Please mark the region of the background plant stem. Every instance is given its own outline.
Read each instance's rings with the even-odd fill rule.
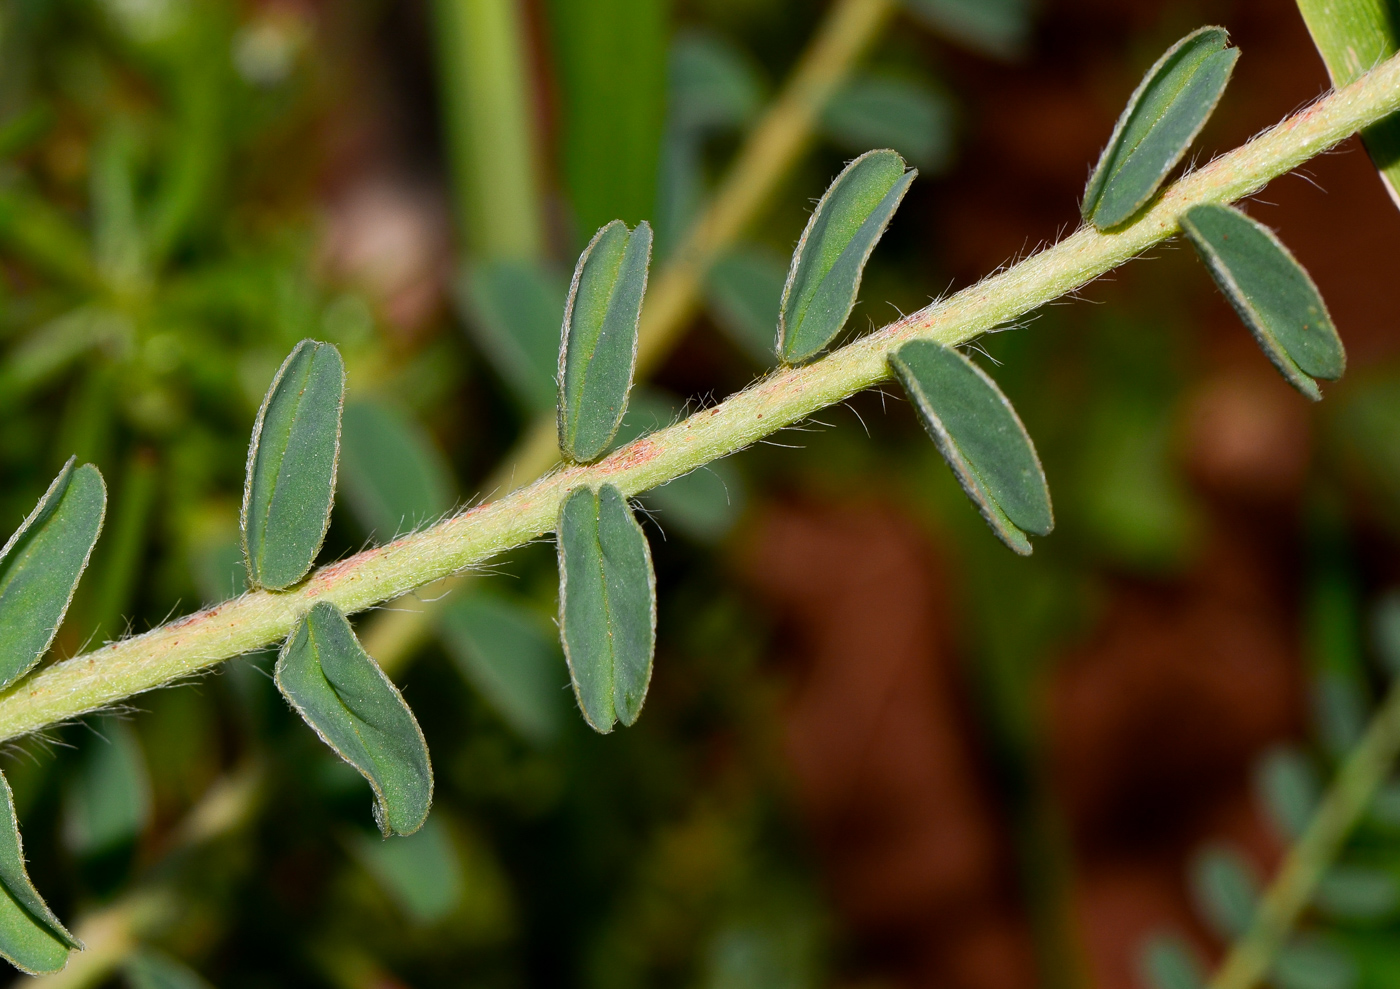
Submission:
[[[1177,216],[1197,204],[1231,202],[1255,193],[1273,179],[1400,108],[1400,58],[1393,58],[1350,86],[1332,94],[1174,184],[1137,220],[1114,233],[1085,228],[1008,269],[852,343],[809,365],[779,370],[718,405],[630,444],[597,464],[568,466],[518,490],[397,541],[318,569],[292,592],[254,592],[132,638],[56,664],[16,685],[0,699],[0,739],[12,738],[72,718],[284,638],[313,603],[327,599],[347,613],[356,613],[483,562],[552,531],[561,500],[576,486],[612,483],[628,497],[675,479],[711,461],[736,452],[888,378],[887,356],[914,338],[956,346],[1080,288],[1178,231]]]

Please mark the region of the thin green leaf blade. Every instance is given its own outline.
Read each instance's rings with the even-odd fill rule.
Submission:
[[[829,345],[844,326],[856,302],[865,265],[916,175],[918,170],[907,170],[903,159],[893,150],[876,150],[865,153],[849,163],[828,188],[815,209],[794,252],[779,311],[777,355],[788,364],[809,360]]]
[[[1035,447],[1009,401],[986,373],[959,352],[930,341],[914,341],[903,346],[889,358],[890,366],[914,404],[925,427],[968,494],[999,538],[1020,555],[1032,552],[1026,533],[1046,535],[1053,529],[1054,520],[1047,483]]]
[[[1315,401],[1322,395],[1314,379],[1337,380],[1346,368],[1346,353],[1321,296],[1308,274],[1271,230],[1234,208],[1212,204],[1194,207],[1178,219],[1183,229],[1221,289],[1271,361],[1294,387]]]
[[[309,571],[322,543],[329,521],[338,464],[345,375],[343,361],[334,345],[307,339],[297,345],[277,372],[258,414],[249,451],[241,520],[246,561],[252,585],[279,591],[297,582]]]
[[[296,711],[340,757],[356,768],[369,782],[375,794],[374,817],[383,835],[415,832],[426,818],[432,799],[433,777],[426,744],[418,724],[401,694],[360,644],[344,615],[330,602],[321,601],[311,609],[281,649],[273,677],[279,689]]]
[[[0,688],[13,682],[33,668],[51,645],[86,566],[104,521],[107,491],[99,470],[90,464],[74,468],[76,458],[70,458],[31,513],[0,551]]]
[[[571,460],[590,462],[605,453],[624,415],[636,361],[639,318],[647,282],[653,234],[645,220],[630,232],[622,221],[613,221],[599,230],[578,260],[566,305],[558,364],[559,397],[558,424],[560,450]]]
[[[1400,50],[1400,15],[1393,0],[1298,0],[1298,6],[1315,44],[1325,63],[1334,86],[1339,88],[1349,84]],[[1362,132],[1363,141],[1392,200],[1400,207],[1400,114],[1395,114]]]
[[[1129,100],[1091,176],[1081,204],[1082,217],[1101,230],[1119,226],[1137,213],[1153,196],[1169,172],[1177,165],[1213,112],[1231,76],[1239,51],[1228,47],[1228,33],[1221,27],[1202,27],[1176,42],[1149,70]]]
[[[443,455],[426,431],[400,410],[380,401],[364,399],[346,403],[343,415],[342,447],[340,471],[342,491],[351,510],[363,528],[382,542],[436,519],[452,508],[452,481]]]
[[[11,789],[4,775],[0,772],[0,796],[3,800],[4,823],[0,823],[0,891],[5,895],[0,895],[0,956],[23,971],[32,974],[44,974],[60,970],[65,966],[70,949],[83,949],[83,944],[70,934],[46,904],[28,877]]]
[[[625,499],[615,487],[605,484],[598,491],[583,486],[570,493],[561,507],[557,529],[560,582],[560,624],[562,641],[576,697],[586,720],[598,732],[609,732],[617,720],[630,727],[641,711],[651,674],[655,643],[656,606],[654,573],[648,544]]]

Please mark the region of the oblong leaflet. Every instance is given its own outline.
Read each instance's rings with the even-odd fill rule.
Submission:
[[[962,486],[999,538],[1020,555],[1032,552],[1026,533],[1046,535],[1054,528],[1053,512],[1044,472],[1032,442],[1016,412],[992,379],[963,354],[930,341],[916,341],[906,344],[888,358],[890,367],[916,406],[922,422]]]
[[[342,758],[361,772],[373,789],[375,797],[374,817],[383,835],[415,832],[426,818],[432,801],[433,777],[427,748],[421,730],[401,694],[360,644],[344,615],[332,603],[323,601],[313,607],[285,643],[278,657],[274,678],[279,690],[312,729]]]
[[[90,464],[74,468],[76,458],[70,458],[33,510],[0,551],[0,687],[8,685],[32,669],[48,649],[64,617],[102,527],[106,504],[106,486],[97,468]]]
[[[786,363],[798,363],[810,359],[830,344],[845,324],[855,304],[866,263],[916,175],[896,152],[887,149],[868,152],[851,161],[830,185],[814,210],[793,255],[781,301],[776,349],[778,357]]]
[[[560,630],[576,698],[587,722],[596,730],[606,734],[617,720],[628,726],[635,722],[645,699],[653,665],[656,619],[655,579],[648,543],[626,500],[615,486],[604,484],[599,491],[582,486],[569,494],[561,506],[556,534],[560,582]]]
[[[1240,50],[1228,47],[1228,33],[1221,27],[1203,27],[1184,37],[1165,52],[1149,70],[1129,100],[1091,176],[1081,204],[1082,217],[1100,229],[1110,229],[1130,219],[1154,195],[1169,172],[1177,165],[1213,112],[1231,76]]]
[[[260,408],[250,443],[241,518],[245,556],[252,585],[279,591],[297,582],[310,570],[329,524],[338,461],[345,375],[342,359],[334,345],[308,339],[300,342],[279,369]]]
[[[1194,207],[1179,218],[1180,225],[1207,266],[1212,276],[1273,364],[1295,388],[1315,401],[1322,397],[1314,378],[1337,380],[1346,370],[1345,350],[1318,289],[1306,271],[1271,230],[1235,208],[1211,204]]]
[[[27,875],[21,839],[10,786],[0,772],[0,801],[4,819],[0,823],[0,891],[5,895],[0,895],[0,956],[28,974],[44,974],[60,970],[65,966],[70,949],[83,949],[83,944],[69,933],[40,896]]]
[[[653,234],[645,220],[629,233],[622,221],[613,221],[599,230],[580,257],[573,276],[564,315],[558,366],[559,395],[557,420],[560,450],[569,460],[590,462],[605,453],[623,417],[635,367],[640,313],[646,289]]]

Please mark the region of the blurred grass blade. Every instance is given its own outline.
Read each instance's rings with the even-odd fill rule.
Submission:
[[[444,644],[461,672],[512,729],[535,744],[547,744],[558,735],[562,720],[561,690],[567,679],[557,642],[532,609],[493,594],[474,592],[451,603],[442,615],[440,629]]]
[[[566,305],[558,358],[558,432],[560,449],[570,460],[589,462],[605,453],[624,415],[636,361],[638,325],[647,282],[652,240],[651,227],[644,221],[631,233],[621,221],[614,221],[600,229],[578,260]]]
[[[1220,288],[1271,361],[1295,388],[1315,401],[1322,397],[1314,378],[1340,379],[1346,367],[1345,351],[1322,298],[1311,278],[1271,230],[1232,207],[1205,204],[1191,209],[1178,220]]]
[[[399,691],[362,648],[344,615],[330,602],[322,601],[311,609],[281,649],[275,669],[275,683],[297,712],[340,757],[356,768],[370,784],[375,794],[374,818],[384,836],[413,834],[423,824],[432,801],[433,779],[427,748],[421,730]]]
[[[75,468],[75,458],[70,458],[34,509],[0,551],[0,687],[8,686],[35,666],[48,649],[64,617],[102,527],[106,505],[106,488],[98,469],[90,464]]]
[[[1102,230],[1121,225],[1139,211],[1155,193],[1168,174],[1182,158],[1214,110],[1230,78],[1240,51],[1228,47],[1228,33],[1221,27],[1203,27],[1180,39],[1152,66],[1130,98],[1088,182],[1081,205],[1082,218]]]
[[[39,197],[23,189],[12,187],[0,190],[0,244],[40,269],[80,287],[91,288],[97,284],[98,278],[85,236],[68,218]]]
[[[470,266],[459,282],[459,301],[466,315],[466,323],[476,341],[520,403],[528,412],[545,413],[555,409],[558,396],[556,378],[560,340],[560,315],[566,304],[569,280],[543,263],[503,260]]]
[[[953,106],[946,97],[928,86],[900,79],[875,76],[853,78],[834,94],[823,111],[822,125],[828,135],[848,150],[859,153],[874,148],[891,147],[927,174],[943,172],[950,162],[952,150]]]
[[[1315,906],[1325,914],[1339,921],[1373,922],[1387,918],[1394,914],[1400,902],[1400,885],[1389,871],[1360,865],[1340,864],[1331,867],[1320,880],[1314,899]]]
[[[93,737],[85,742],[77,771],[67,786],[64,803],[62,836],[65,846],[78,857],[98,856],[134,840],[144,831],[150,820],[152,807],[149,775],[144,755],[131,727],[117,717],[103,717],[95,725]]]
[[[98,557],[96,580],[89,613],[95,636],[99,642],[115,637],[121,633],[123,617],[128,616],[136,589],[141,583],[150,517],[157,494],[158,472],[154,454],[149,448],[140,448],[130,457],[124,474],[108,539]]]
[[[650,216],[655,203],[659,158],[665,116],[669,1],[665,0],[551,0],[547,5],[562,97],[562,152],[564,176],[579,231],[596,229],[615,217],[633,225]]]
[[[132,122],[119,117],[107,129],[94,148],[90,177],[94,256],[99,270],[107,283],[128,292],[147,278],[145,236],[140,220],[136,198],[135,141]]]
[[[743,246],[730,251],[713,265],[707,276],[706,299],[709,310],[719,327],[761,366],[771,366],[775,359],[773,344],[786,274],[782,260],[773,252],[761,247]]]
[[[1187,943],[1178,936],[1165,934],[1154,934],[1147,939],[1141,950],[1139,966],[1143,985],[1149,989],[1202,989],[1205,985],[1205,970],[1197,955]]]
[[[917,409],[924,426],[967,493],[999,538],[1020,555],[1032,552],[1026,533],[1046,535],[1053,529],[1053,515],[1045,476],[1031,439],[1008,400],[987,373],[957,351],[929,341],[915,341],[902,346],[888,361]]]
[[[191,968],[163,953],[147,948],[142,948],[133,954],[121,968],[129,989],[210,989],[210,984]]]
[[[1227,942],[1241,937],[1252,923],[1259,899],[1260,887],[1258,878],[1249,862],[1233,849],[1218,845],[1206,848],[1193,859],[1190,871],[1191,888],[1198,910],[1217,935]]]
[[[1392,589],[1383,594],[1374,609],[1372,626],[1374,643],[1377,655],[1389,676],[1394,677],[1400,675],[1400,590]]]
[[[1322,787],[1314,767],[1303,753],[1291,747],[1279,746],[1268,752],[1260,762],[1256,776],[1256,788],[1266,811],[1279,836],[1289,842],[1296,841],[1306,829],[1321,798]]]
[[[655,579],[648,543],[625,498],[614,486],[605,484],[598,492],[584,486],[571,492],[561,507],[557,530],[560,583],[560,630],[575,693],[585,718],[596,731],[607,733],[617,720],[630,727],[640,713],[652,672],[656,619]]]
[[[26,973],[40,974],[58,971],[66,964],[70,949],[80,949],[84,946],[67,931],[40,896],[27,875],[12,793],[8,781],[0,773],[0,795],[3,799],[4,822],[0,824],[0,886],[4,894],[0,899],[0,956]]]
[[[827,189],[808,222],[792,258],[779,312],[777,354],[785,363],[794,364],[809,360],[830,344],[840,332],[856,302],[865,265],[918,171],[906,170],[904,160],[892,150],[876,150],[865,153],[847,165]]]
[[[431,815],[415,834],[393,841],[378,840],[363,832],[354,834],[350,842],[351,851],[384,891],[414,923],[421,925],[432,924],[448,916],[461,903],[463,895],[462,864],[449,832],[442,824],[439,814]]]
[[[905,5],[935,29],[967,47],[1001,58],[1014,58],[1024,53],[1030,38],[1032,0],[905,0]]]
[[[1335,88],[1346,86],[1400,50],[1400,12],[1394,0],[1298,0],[1298,7],[1327,68]],[[1395,114],[1362,132],[1362,139],[1392,200],[1400,208],[1400,114]]]
[[[365,531],[383,542],[437,519],[452,507],[452,482],[445,458],[426,431],[404,413],[379,401],[360,400],[347,403],[343,415],[340,486],[352,512]]]
[[[258,414],[249,451],[241,518],[245,556],[252,585],[277,590],[293,585],[310,570],[329,524],[339,453],[345,370],[340,355],[334,345],[307,339],[296,346],[276,374]]]
[[[1357,981],[1356,968],[1343,950],[1326,940],[1314,937],[1300,937],[1280,950],[1269,973],[1269,980],[1274,989],[1353,989]]]
[[[116,355],[126,356],[133,332],[131,322],[125,315],[98,306],[83,306],[49,320],[34,330],[9,353],[0,369],[0,408],[13,408],[36,391],[54,381],[80,358],[98,348],[103,348]]]

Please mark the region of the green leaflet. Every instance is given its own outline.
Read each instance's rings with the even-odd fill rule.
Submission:
[[[566,304],[558,360],[559,397],[557,418],[560,450],[571,460],[590,462],[605,453],[624,415],[636,360],[638,327],[647,281],[653,233],[645,220],[631,233],[620,220],[600,228],[578,260]]]
[[[299,581],[311,568],[329,523],[338,460],[345,374],[340,354],[334,345],[307,339],[297,345],[277,372],[258,414],[250,444],[241,518],[245,556],[252,585],[281,590]]]
[[[775,359],[773,342],[786,274],[782,259],[774,252],[762,247],[740,246],[721,257],[710,269],[706,278],[706,302],[712,317],[728,337],[763,367],[771,366]]]
[[[1218,936],[1227,942],[1242,936],[1252,923],[1259,898],[1259,881],[1250,863],[1230,847],[1215,845],[1207,848],[1197,855],[1191,866],[1191,887],[1198,909]]]
[[[432,801],[433,779],[427,748],[421,730],[399,691],[362,648],[344,615],[332,603],[323,601],[314,606],[282,647],[275,669],[275,683],[297,712],[338,755],[361,772],[375,793],[374,817],[383,835],[413,833],[423,824]]]
[[[656,626],[655,580],[648,543],[625,498],[613,485],[606,484],[598,491],[583,486],[571,492],[561,507],[556,531],[560,580],[560,632],[578,702],[586,720],[597,732],[610,732],[616,720],[630,727],[640,712],[651,676]]]
[[[1240,51],[1228,47],[1228,33],[1221,27],[1205,27],[1192,32],[1168,49],[1146,74],[1124,109],[1087,185],[1081,205],[1082,218],[1102,230],[1123,224],[1145,205],[1186,152],[1214,110],[1228,82]]]
[[[381,887],[413,921],[419,924],[432,924],[450,914],[462,901],[464,882],[461,860],[448,829],[444,827],[439,813],[430,816],[422,828],[412,835],[392,842],[377,840],[367,833],[357,831],[350,840],[350,850]]]
[[[1357,984],[1356,968],[1347,952],[1326,938],[1305,934],[1294,938],[1292,943],[1285,945],[1279,950],[1269,973],[1269,983],[1279,989],[1353,989]]]
[[[1392,915],[1400,901],[1400,888],[1391,872],[1361,865],[1337,864],[1330,867],[1322,877],[1317,888],[1314,901],[1319,910],[1333,918],[1342,921],[1375,921]]]
[[[1400,14],[1393,0],[1298,0],[1298,6],[1316,46],[1323,58],[1334,86],[1345,86],[1400,50]],[[1395,114],[1362,132],[1363,141],[1393,201],[1400,207],[1400,114]]]
[[[778,323],[777,354],[784,363],[793,364],[809,360],[832,342],[844,325],[855,304],[864,267],[918,171],[905,169],[904,160],[894,151],[876,149],[854,159],[829,186],[811,216],[794,253],[782,297]]]
[[[100,473],[91,463],[74,468],[75,458],[70,458],[33,510],[0,551],[0,687],[7,686],[33,668],[48,649],[62,621],[102,527],[106,504],[106,488]]]
[[[139,950],[130,957],[123,966],[123,973],[130,989],[209,989],[209,983],[186,965],[164,954],[147,948]]]
[[[4,894],[0,899],[0,956],[25,972],[39,974],[57,971],[65,966],[70,949],[82,949],[83,945],[67,931],[48,907],[28,878],[11,790],[7,780],[0,773],[0,785],[5,823],[0,825],[0,886]]]
[[[340,472],[342,492],[358,522],[382,543],[426,523],[433,522],[451,508],[453,499],[450,473],[443,456],[426,431],[399,410],[385,403],[369,400],[347,402],[344,410]]]
[[[1271,361],[1294,387],[1315,401],[1322,395],[1313,377],[1336,381],[1345,372],[1346,354],[1322,298],[1306,271],[1269,229],[1232,207],[1213,205],[1196,206],[1178,219],[1185,234],[1189,237],[1217,283]]]
[[[538,262],[502,260],[471,266],[458,282],[458,300],[474,338],[522,406],[529,412],[553,411],[557,401],[556,367],[558,359],[560,328],[559,315],[565,305],[568,284],[562,272]]]
[[[948,37],[973,49],[1002,58],[1015,58],[1023,52],[1029,40],[1031,25],[1031,0],[905,0],[904,4],[911,12]]]
[[[948,97],[925,84],[894,77],[869,75],[851,79],[832,96],[822,113],[823,130],[836,142],[855,152],[882,147],[892,148],[925,172],[943,172],[950,162],[953,140],[953,106]]]
[[[451,603],[444,612],[440,626],[444,644],[461,671],[507,723],[523,737],[540,745],[556,738],[562,721],[561,689],[565,683],[565,674],[557,646],[537,615],[529,608],[493,594],[474,592]]]
[[[62,837],[67,848],[80,857],[99,855],[135,839],[149,823],[151,812],[150,782],[143,753],[134,732],[127,723],[114,716],[99,718],[91,738],[86,739],[77,771],[66,787],[64,804]]]
[[[1045,476],[1031,439],[1008,400],[987,373],[957,351],[930,341],[916,341],[906,344],[889,357],[889,364],[918,410],[922,422],[967,493],[999,538],[1018,554],[1029,555],[1031,548],[1025,532],[1046,536],[1053,528],[1053,514]]]
[[[1143,985],[1149,989],[1200,989],[1205,986],[1206,976],[1200,961],[1188,943],[1178,936],[1158,933],[1149,937],[1143,946],[1139,964]]]
[[[1256,772],[1256,789],[1278,836],[1290,842],[1297,841],[1306,829],[1320,800],[1321,784],[1311,763],[1303,753],[1293,747],[1279,746],[1265,755]]]

